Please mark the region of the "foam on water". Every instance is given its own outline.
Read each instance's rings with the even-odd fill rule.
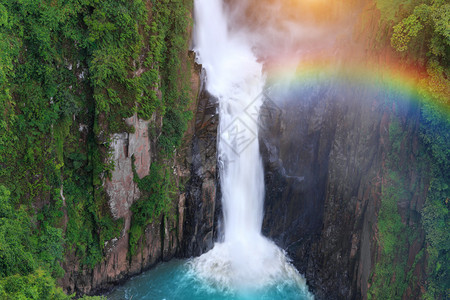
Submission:
[[[194,48],[198,61],[206,71],[206,89],[219,99],[220,119],[218,148],[224,219],[224,241],[216,244],[212,250],[189,263],[193,273],[207,284],[221,291],[238,291],[255,290],[285,282],[294,283],[302,292],[307,290],[304,279],[289,262],[284,252],[261,234],[263,215],[264,187],[263,167],[258,144],[258,113],[263,100],[261,96],[265,83],[262,65],[252,51],[252,46],[243,32],[231,31],[221,0],[195,0],[195,43]]]
[[[252,50],[251,40],[242,32],[229,30],[228,18],[223,9],[222,0],[195,0],[195,25],[194,48],[198,63],[202,64],[206,74],[206,89],[219,100],[219,112],[220,120],[218,138],[218,155],[224,219],[224,229],[222,240],[214,245],[213,249],[199,257],[185,261],[173,261],[160,265],[146,273],[132,279],[109,294],[107,299],[236,299],[257,300],[296,299],[304,300],[314,298],[308,291],[305,280],[290,263],[283,250],[261,234],[263,215],[264,187],[264,173],[258,145],[258,114],[263,100],[261,96],[266,80],[263,70],[263,65],[257,59]]]
[[[192,260],[188,262],[173,260],[169,262],[161,264],[149,271],[127,281],[124,285],[116,287],[117,288],[106,296],[110,300],[142,300],[146,299],[157,300],[178,300],[182,299],[197,300],[285,300],[289,299],[304,300],[309,299],[308,293],[298,289],[298,285],[291,281],[285,281],[276,283],[257,290],[222,290],[212,285],[208,284],[198,276],[191,267]]]

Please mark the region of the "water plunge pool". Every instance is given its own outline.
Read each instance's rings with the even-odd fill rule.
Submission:
[[[287,300],[291,299],[306,300],[311,297],[299,286],[295,282],[289,281],[282,282],[256,290],[234,290],[227,288],[216,286],[212,286],[204,282],[196,276],[190,265],[191,260],[173,260],[166,263],[161,263],[154,268],[138,276],[132,278],[106,295],[108,300],[121,300],[125,299],[130,300],[178,300],[182,299],[193,300],[220,300],[224,299],[241,300]]]

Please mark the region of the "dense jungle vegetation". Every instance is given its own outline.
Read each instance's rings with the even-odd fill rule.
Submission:
[[[167,212],[171,197],[177,190],[165,159],[169,159],[179,145],[192,113],[185,111],[189,104],[188,77],[182,71],[180,53],[187,51],[192,0],[0,0],[0,299],[69,299],[55,283],[65,272],[60,266],[66,254],[73,253],[81,259],[83,266],[91,268],[103,259],[105,242],[119,235],[124,222],[112,218],[102,183],[114,166],[107,162],[112,133],[133,131],[122,120],[135,114],[144,119],[150,119],[156,115],[164,118],[158,142],[158,161],[152,165],[149,177],[135,178],[144,196],[131,208],[134,214],[130,236],[130,255],[134,251],[146,225],[158,215]],[[450,123],[448,111],[450,104],[450,27],[450,4],[445,0],[376,0],[381,16],[375,46],[394,48],[405,64],[416,65],[424,70],[421,96],[431,99],[421,107],[421,157],[427,162],[419,167],[429,173],[431,180],[421,219],[426,232],[427,248],[422,254],[429,257],[425,299],[450,299],[450,235],[449,230],[450,186]],[[398,144],[404,137],[401,129],[410,125],[394,121],[390,128],[392,149],[387,182],[383,189],[383,202],[379,218],[384,256],[376,267],[376,272],[383,275],[374,278],[369,294],[372,299],[400,299],[412,276],[392,266],[391,257],[402,256],[409,235],[398,216],[396,202],[405,195],[405,185],[399,172]]]
[[[402,132],[411,124],[399,122],[395,117],[389,129],[391,150],[387,162],[387,179],[382,188],[382,202],[378,222],[380,240],[383,250],[374,272],[368,297],[372,299],[401,299],[407,287],[412,284],[415,264],[426,254],[428,260],[425,299],[450,299],[450,222],[449,218],[450,198],[450,34],[450,2],[443,0],[375,0],[376,6],[382,14],[375,40],[374,48],[381,48],[389,45],[397,52],[403,65],[411,65],[423,71],[418,97],[427,101],[421,101],[420,132],[421,149],[417,156],[418,164],[414,166],[405,165],[399,160],[401,145],[411,143]],[[406,266],[407,254],[404,247],[412,241],[415,234],[413,228],[409,228],[403,224],[398,213],[397,202],[403,199],[411,199],[413,195],[406,192],[412,188],[407,186],[405,175],[413,167],[431,178],[424,207],[421,213],[421,222],[426,234],[426,249],[418,254],[413,265],[409,270]],[[414,185],[423,183],[415,182]]]
[[[157,115],[164,118],[159,143],[161,160],[170,156],[179,144],[191,114],[185,112],[188,101],[187,76],[181,72],[180,52],[187,53],[188,47],[191,1],[151,0],[118,0],[0,0],[0,283],[0,299],[63,299],[67,298],[54,282],[64,274],[60,263],[68,253],[75,253],[85,267],[92,267],[102,259],[104,243],[119,234],[123,222],[112,218],[101,182],[115,166],[107,163],[112,133],[134,130],[126,125],[123,119],[136,114],[145,120]]]

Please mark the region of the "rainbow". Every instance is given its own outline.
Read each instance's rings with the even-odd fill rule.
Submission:
[[[425,70],[423,70],[394,63],[381,63],[373,61],[365,61],[362,63],[349,62],[347,61],[338,63],[334,60],[321,57],[304,57],[300,60],[297,56],[292,58],[281,60],[270,60],[265,63],[265,71],[268,75],[268,82],[293,81],[300,83],[315,80],[326,80],[332,77],[348,83],[387,89],[403,95],[408,95],[408,97],[400,97],[409,101],[415,101],[422,105],[426,105],[431,108],[436,112],[442,114],[450,123],[450,99],[448,86],[442,86],[441,93],[431,91],[427,82],[429,77]]]

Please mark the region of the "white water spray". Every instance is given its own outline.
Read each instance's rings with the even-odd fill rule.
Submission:
[[[263,170],[257,140],[257,114],[261,101],[260,97],[264,84],[264,78],[262,72],[262,65],[258,62],[244,39],[230,34],[227,30],[227,22],[223,14],[220,0],[196,1],[196,45],[195,49],[199,61],[205,69],[207,76],[206,87],[208,91],[219,99],[220,113],[220,127],[218,151],[221,168],[221,185],[223,192],[223,202],[225,231],[225,242],[230,243],[247,243],[255,236],[259,235],[261,229],[264,191]]]
[[[206,71],[206,89],[219,99],[220,117],[218,150],[221,176],[222,201],[224,216],[224,242],[215,244],[212,250],[191,262],[192,270],[201,278],[216,288],[227,290],[235,290],[260,288],[288,281],[295,282],[303,291],[307,289],[304,280],[287,260],[283,251],[261,234],[261,228],[263,216],[264,186],[264,175],[257,137],[258,132],[257,115],[262,102],[261,95],[265,81],[261,63],[257,60],[245,35],[228,31],[229,25],[223,9],[222,0],[195,0],[195,50],[198,61]]]

